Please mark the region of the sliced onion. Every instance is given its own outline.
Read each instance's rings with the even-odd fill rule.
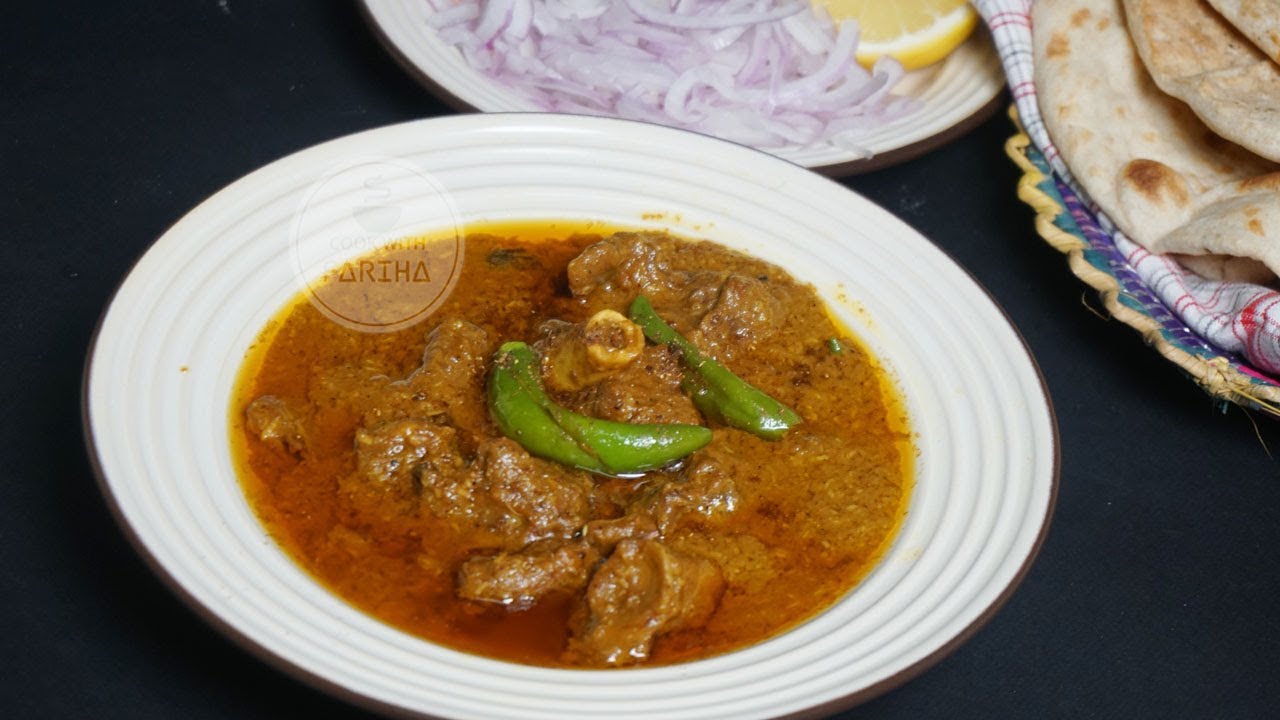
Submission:
[[[807,7],[805,3],[792,1],[766,11],[746,12],[723,11],[715,12],[716,8],[707,7],[709,11],[694,13],[669,12],[657,9],[653,0],[624,0],[627,7],[639,18],[650,23],[688,30],[715,30],[774,21],[799,13]],[[707,6],[712,6],[717,3],[702,3]]]
[[[849,21],[836,28],[824,11],[812,11],[803,0],[426,0],[436,11],[430,22],[442,40],[459,48],[466,62],[545,110],[613,116],[668,124],[766,148],[826,142],[859,153],[866,153],[860,138],[919,107],[918,101],[890,93],[905,73],[898,62],[883,58],[868,72],[853,60],[858,41],[857,25]]]
[[[510,24],[517,0],[489,0],[482,4],[482,9],[474,30],[477,39],[484,45],[488,45],[495,40],[502,31]]]

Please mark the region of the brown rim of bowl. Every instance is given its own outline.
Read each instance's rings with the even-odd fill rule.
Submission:
[[[120,290],[142,259],[173,226],[176,220],[147,245],[117,282],[95,325],[87,349],[81,380],[81,424],[91,470],[113,518],[131,545],[152,571],[172,593],[198,617],[262,662],[311,687],[354,706],[392,717],[419,720],[445,720],[439,716],[387,703],[352,690],[287,660],[221,618],[187,591],[160,563],[129,524],[108,484],[100,461],[89,413],[89,381],[100,332]],[[1044,375],[1024,336],[988,289],[947,251],[923,235],[979,288],[1014,332],[1036,375],[1049,417],[1053,455],[1049,500],[1035,541],[1015,575],[990,605],[972,622],[940,647],[915,663],[880,681],[852,693],[782,717],[787,719],[820,718],[855,707],[901,686],[933,667],[981,630],[1007,602],[1022,582],[1038,555],[1048,534],[1058,497],[1061,471],[1061,444],[1057,417]]]
[[[420,720],[444,720],[438,716],[386,703],[345,687],[287,660],[222,619],[193,596],[163,567],[128,523],[108,485],[100,462],[89,416],[89,377],[100,330],[119,290],[136,265],[136,261],[117,284],[94,328],[82,372],[81,395],[82,428],[91,468],[98,486],[114,519],[130,543],[152,571],[175,596],[201,619],[262,662],[305,684],[355,706],[392,717]],[[982,613],[963,630],[927,656],[889,677],[852,693],[783,717],[789,719],[823,718],[852,708],[900,687],[938,664],[981,630],[1002,608],[1020,585],[1039,554],[1048,533],[1056,506],[1061,474],[1061,445],[1057,418],[1044,376],[1024,337],[989,291],[970,273],[957,263],[993,304],[1015,333],[1037,377],[1050,419],[1053,450],[1052,474],[1049,499],[1038,535],[1030,551],[1011,581]]]
[[[874,171],[909,161],[962,137],[994,115],[1007,102],[1004,98],[1008,88],[1002,88],[985,104],[969,115],[943,130],[914,142],[867,158],[818,166],[801,166],[828,177],[835,178],[849,177]],[[455,111],[463,114],[483,112],[448,90],[406,56],[388,36],[373,15],[369,0],[359,0],[358,5],[360,13],[377,41],[404,71],[431,94]],[[536,110],[503,110],[502,112],[548,112]]]
[[[152,571],[172,593],[198,617],[260,661],[307,685],[355,706],[391,717],[436,720],[441,717],[386,703],[349,689],[285,659],[225,621],[190,594],[159,562],[128,523],[108,485],[99,459],[89,415],[89,378],[100,330],[119,290],[136,265],[136,261],[117,284],[94,328],[82,372],[81,395],[81,414],[83,434],[91,468],[98,486],[114,519],[131,545]],[[1002,608],[1022,582],[1038,555],[1047,536],[1056,505],[1060,485],[1061,447],[1057,418],[1044,376],[1024,337],[988,290],[965,269],[966,274],[980,288],[1013,329],[1037,376],[1050,419],[1053,448],[1053,466],[1049,500],[1039,533],[1030,551],[1011,581],[977,619],[939,648],[910,666],[883,680],[850,694],[784,717],[789,718],[820,718],[855,707],[901,686],[932,668],[981,630]]]

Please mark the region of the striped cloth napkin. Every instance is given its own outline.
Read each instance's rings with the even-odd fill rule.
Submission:
[[[1074,179],[1047,134],[1039,111],[1033,76],[1033,61],[1030,13],[1033,0],[972,0],[992,32],[1023,127],[1058,177],[1086,201],[1102,228],[1112,236],[1117,249],[1147,286],[1190,328],[1221,351],[1241,355],[1257,370],[1280,376],[1280,293],[1267,287],[1247,283],[1210,281],[1190,272],[1168,258],[1148,252],[1126,237],[1097,207]]]

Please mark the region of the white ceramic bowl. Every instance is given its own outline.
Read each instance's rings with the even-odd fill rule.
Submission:
[[[454,718],[750,718],[835,710],[912,678],[976,630],[1004,600],[1025,572],[1046,530],[1057,486],[1057,431],[1042,381],[1020,338],[994,303],[952,260],[899,220],[833,182],[769,155],[694,134],[627,121],[532,114],[495,114],[431,119],[356,134],[297,153],[250,174],[202,203],[160,238],[129,273],[102,319],[86,372],[85,425],[107,498],[139,550],[179,593],[220,629],[308,680],[379,709]],[[421,225],[523,218],[595,219],[707,237],[767,259],[810,281],[891,370],[904,393],[917,439],[916,486],[902,531],[877,569],[838,604],[788,633],[732,654],[675,666],[617,671],[571,671],[522,666],[460,653],[404,634],[357,611],[316,584],[266,535],[240,491],[229,455],[228,400],[243,354],[270,317],[301,288],[309,269],[298,260],[325,240],[323,207],[353,207],[348,191],[316,192],[345,171],[373,165],[396,191],[407,222]]]
[[[835,176],[864,172],[909,160],[966,133],[998,110],[1006,80],[994,43],[984,27],[980,27],[965,43],[940,63],[907,74],[894,91],[920,99],[922,109],[866,134],[859,142],[873,154],[868,158],[826,142],[770,148],[769,152],[796,163]],[[385,47],[414,78],[456,107],[490,112],[539,111],[534,103],[471,67],[456,48],[442,42],[427,21],[436,12],[426,0],[361,0],[365,15]]]

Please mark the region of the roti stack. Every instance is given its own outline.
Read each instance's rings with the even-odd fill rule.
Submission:
[[[1138,52],[1157,85],[1165,92],[1185,102],[1216,133],[1268,159],[1280,162],[1280,66],[1264,54],[1204,0],[1123,0],[1126,20]]]
[[[1280,0],[1209,0],[1209,4],[1253,42],[1271,59],[1280,64]]]
[[[1041,112],[1050,135],[1069,168],[1094,201],[1129,237],[1152,252],[1186,254],[1188,267],[1209,276],[1265,281],[1280,273],[1280,131],[1280,67],[1204,0],[1123,0],[1069,0],[1037,0],[1032,11],[1036,80]],[[1261,0],[1265,6],[1280,0]]]

